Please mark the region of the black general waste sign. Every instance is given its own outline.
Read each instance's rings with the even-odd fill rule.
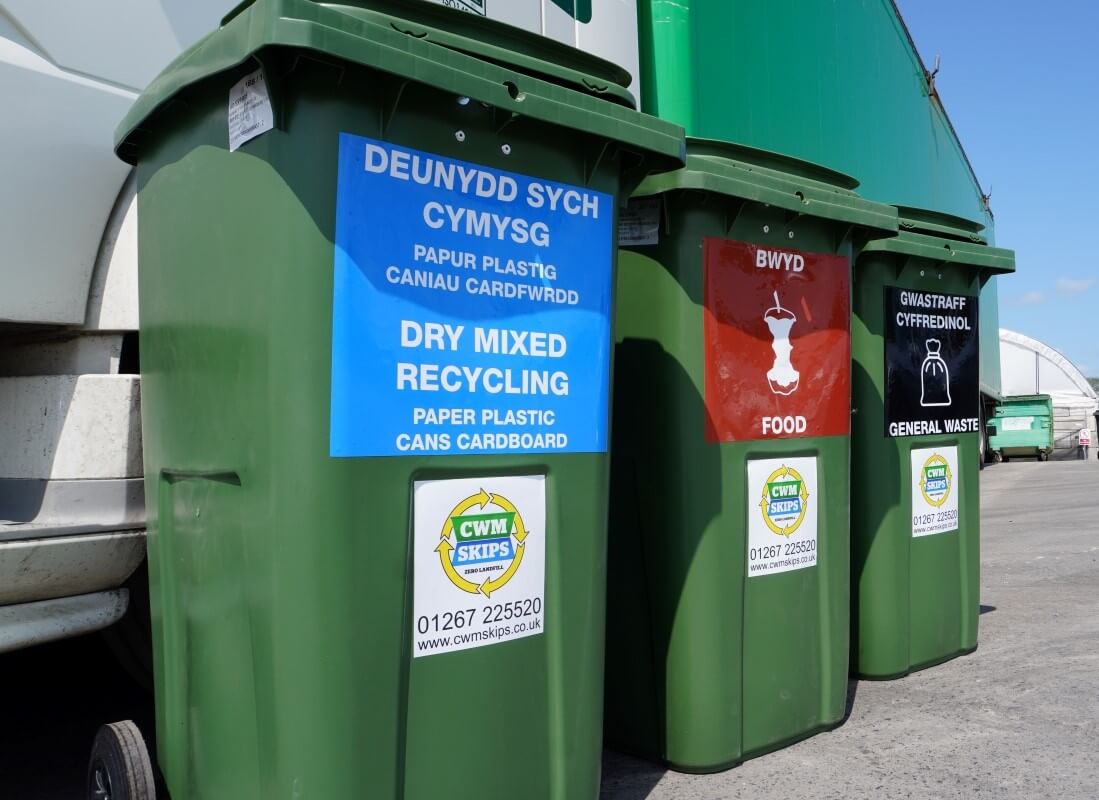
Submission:
[[[979,429],[979,364],[978,301],[976,297],[918,291],[896,287],[885,287],[885,375],[886,435],[890,437],[975,432]]]

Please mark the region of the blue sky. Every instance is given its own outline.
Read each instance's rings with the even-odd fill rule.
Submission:
[[[937,53],[942,57],[936,86],[984,189],[992,192],[991,204],[996,220],[996,244],[1016,250],[1018,273],[1000,281],[1000,325],[1030,335],[1060,350],[1090,376],[1099,376],[1099,158],[1099,6],[1094,0],[1063,0],[1041,3],[995,0],[897,0],[924,61],[930,69]]]

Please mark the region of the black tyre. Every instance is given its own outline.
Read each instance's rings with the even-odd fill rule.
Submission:
[[[102,726],[97,733],[89,762],[87,781],[87,800],[155,800],[156,796],[154,774],[146,745],[137,726],[132,721],[122,721]]]
[[[992,463],[1001,463],[1002,461],[1006,461],[1001,451],[997,450],[991,450],[991,457]]]
[[[1049,454],[1044,451],[1039,451],[1038,456],[1038,461],[1044,462],[1049,460]]]

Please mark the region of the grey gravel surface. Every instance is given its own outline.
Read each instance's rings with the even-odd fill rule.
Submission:
[[[982,472],[982,612],[978,652],[893,682],[852,682],[850,715],[844,726],[716,775],[694,776],[665,771],[660,766],[613,753],[605,755],[602,800],[767,800],[889,798],[960,798],[1093,800],[1099,793],[1099,459],[1086,462],[1014,462],[992,466]]]

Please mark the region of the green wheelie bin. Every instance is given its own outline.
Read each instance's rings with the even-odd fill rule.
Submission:
[[[853,377],[852,512],[852,670],[867,678],[893,678],[976,649],[979,606],[979,486],[980,430],[978,294],[989,277],[1014,271],[1013,252],[988,246],[979,223],[931,211],[900,207],[901,233],[893,239],[870,242],[859,255],[855,267],[852,336]]]
[[[139,189],[141,356],[159,762],[174,800],[522,798],[595,798],[600,774],[609,409],[617,205],[648,172],[683,165],[682,129],[636,112],[619,69],[574,49],[434,4],[385,0],[256,0],[237,7],[218,29],[178,58],[143,94],[117,132],[117,153],[136,166]]]
[[[848,674],[850,274],[852,253],[869,237],[894,235],[897,227],[896,209],[857,197],[855,180],[814,164],[727,143],[688,138],[687,168],[648,179],[634,195],[621,227],[614,393],[605,730],[609,746],[665,761],[680,771],[717,771],[834,725],[843,719]]]

